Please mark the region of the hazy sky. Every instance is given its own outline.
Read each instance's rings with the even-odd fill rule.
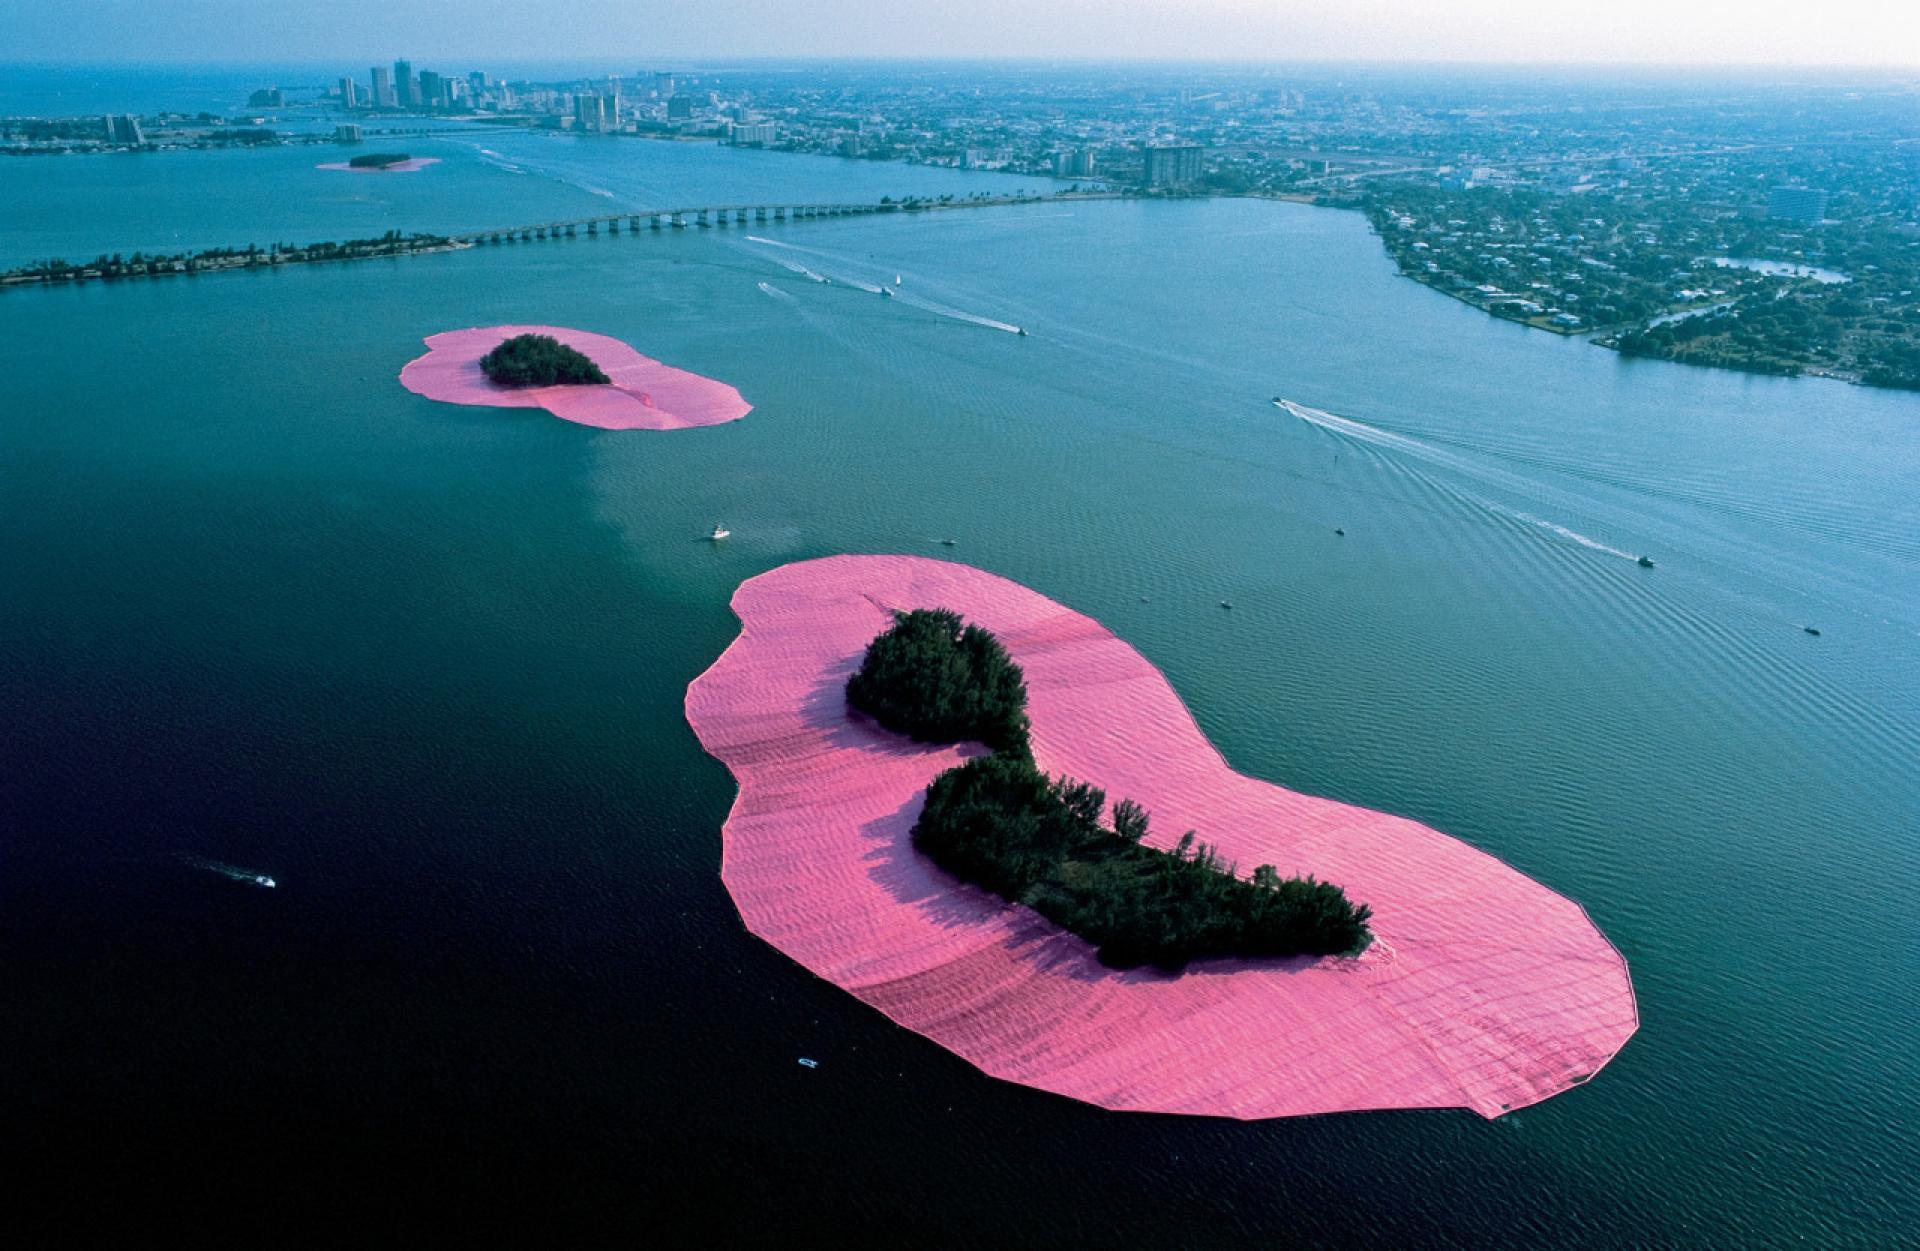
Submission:
[[[1920,0],[1432,0],[0,0],[0,59],[128,59],[343,60],[357,64],[400,55],[456,66],[493,59],[714,57],[719,56],[961,56],[1657,62],[1920,65]]]

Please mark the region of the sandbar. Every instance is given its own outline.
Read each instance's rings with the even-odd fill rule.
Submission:
[[[734,774],[740,790],[723,829],[722,878],[748,929],[814,973],[995,1076],[1108,1108],[1253,1119],[1369,1109],[1466,1108],[1490,1119],[1584,1083],[1623,1047],[1639,1022],[1626,962],[1579,906],[1485,852],[1412,820],[1291,791],[1231,770],[1158,669],[1098,623],[1010,580],[960,564],[912,556],[840,556],[785,565],[741,584],[731,601],[742,633],[686,693],[686,713],[699,741]],[[1191,828],[1244,871],[1271,862],[1285,875],[1312,873],[1372,907],[1375,942],[1359,957],[1200,961],[1180,974],[1104,968],[1089,945],[1032,912],[948,876],[912,849],[909,836],[930,779],[983,747],[930,747],[893,735],[845,706],[844,684],[894,609],[947,607],[994,632],[1025,671],[1037,764],[1145,804],[1161,847]]]
[[[579,330],[543,325],[503,325],[443,332],[426,338],[429,353],[406,364],[399,375],[403,387],[428,398],[451,403],[497,407],[539,407],[565,420],[606,430],[669,430],[717,425],[741,419],[752,409],[736,388],[720,381],[672,367],[642,354],[618,339]],[[505,339],[528,333],[551,336],[585,354],[611,379],[608,384],[513,388],[495,385],[480,368],[479,360]]]

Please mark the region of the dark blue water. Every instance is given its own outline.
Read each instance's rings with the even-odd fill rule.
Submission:
[[[1908,395],[1639,362],[1499,322],[1398,278],[1359,216],[1280,204],[1216,203],[1051,206],[536,244],[403,261],[0,295],[0,326],[24,362],[0,383],[0,944],[0,1099],[16,1228],[31,1242],[140,1228],[393,1231],[398,1237],[685,1233],[689,1240],[1176,1245],[1896,1245],[1913,1227],[1920,606],[1919,405]],[[683,690],[735,634],[726,598],[744,576],[838,550],[944,553],[1007,574],[1108,623],[1165,671],[1236,769],[1437,824],[1581,901],[1631,961],[1644,1027],[1594,1083],[1492,1124],[1463,1113],[1389,1113],[1245,1124],[1106,1114],[991,1080],[810,977],[745,934],[718,881],[718,831],[734,788],[684,726]],[[393,381],[434,330],[509,320],[574,324],[739,385],[757,409],[738,425],[666,435],[597,432],[530,413],[433,405]],[[765,167],[719,152],[713,164],[580,167],[529,142],[505,157],[550,189],[597,181],[720,193]],[[273,892],[195,866],[203,859],[274,874]],[[830,195],[848,166],[795,164]],[[1333,416],[1305,419],[1272,407],[1278,393]],[[735,532],[723,549],[698,539],[717,518]],[[900,274],[899,300],[858,286]]]

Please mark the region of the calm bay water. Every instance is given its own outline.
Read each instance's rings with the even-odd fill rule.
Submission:
[[[316,1222],[371,1212],[423,1233],[512,1213],[551,1230],[612,1220],[642,1235],[690,1214],[712,1235],[1185,1245],[1890,1245],[1914,1227],[1916,864],[1920,722],[1920,404],[1912,396],[1639,362],[1495,321],[1398,278],[1358,215],[1267,203],[1055,205],[573,241],[406,260],[0,296],[0,326],[31,367],[0,381],[1,927],[0,1109],[38,1233],[118,1225],[159,1209]],[[731,781],[684,726],[683,690],[735,634],[726,599],[741,579],[787,561],[848,550],[947,554],[1013,577],[1110,625],[1162,668],[1239,770],[1434,823],[1580,900],[1633,964],[1643,1030],[1591,1085],[1492,1124],[1463,1113],[1397,1113],[1246,1124],[1110,1115],[993,1081],[808,976],[743,932],[716,876]],[[578,325],[738,385],[757,409],[738,425],[661,436],[596,432],[534,414],[433,405],[393,380],[433,331],[508,320]],[[834,198],[937,173],[636,143],[605,165],[575,142],[502,135],[370,213],[462,212],[522,184],[530,205],[651,195],[728,198],[760,179]],[[110,237],[81,194],[63,220],[0,214],[0,251],[41,230]],[[271,871],[280,889],[250,891],[181,857]],[[898,300],[860,289],[899,274]]]

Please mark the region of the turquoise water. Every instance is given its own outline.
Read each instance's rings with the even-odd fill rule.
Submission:
[[[391,229],[450,233],[507,227],[642,209],[746,202],[847,201],[1036,189],[1051,194],[1052,181],[949,169],[728,149],[709,143],[442,126],[434,135],[373,138],[355,149],[328,144],[196,151],[19,157],[0,162],[0,269],[51,258],[79,260],[117,251],[175,252],[212,247],[373,237]],[[366,174],[315,168],[372,150],[396,150],[442,162],[412,173]]]
[[[688,1211],[720,1235],[878,1234],[909,1242],[1376,1245],[1892,1245],[1913,1228],[1920,609],[1920,407],[1910,395],[1641,362],[1494,320],[1397,277],[1358,214],[1230,201],[1028,207],[574,241],[364,264],[5,294],[0,324],[35,367],[0,382],[0,712],[8,761],[0,909],[14,986],[0,1017],[10,1119],[56,1177],[230,1176],[263,1204],[302,1194],[306,1177],[429,1223],[506,1208],[647,1230]],[[734,788],[684,726],[683,690],[735,634],[725,602],[739,580],[787,561],[843,550],[946,554],[1013,577],[1108,624],[1164,670],[1235,768],[1287,785],[1417,817],[1487,849],[1583,903],[1632,964],[1643,1029],[1592,1084],[1492,1124],[1463,1113],[1388,1113],[1251,1124],[1108,1115],[993,1081],[819,983],[745,935],[717,880],[718,832]],[[740,424],[657,436],[594,431],[530,413],[434,405],[393,380],[433,331],[509,320],[577,325],[738,385],[757,409]],[[702,149],[725,176],[669,167],[579,175],[534,137],[505,155],[623,194],[750,182],[759,158]],[[181,869],[182,854],[273,874],[272,892]],[[114,1212],[193,1205],[194,1189],[132,1186]],[[852,166],[786,166],[834,191]],[[861,290],[899,274],[898,300]]]

